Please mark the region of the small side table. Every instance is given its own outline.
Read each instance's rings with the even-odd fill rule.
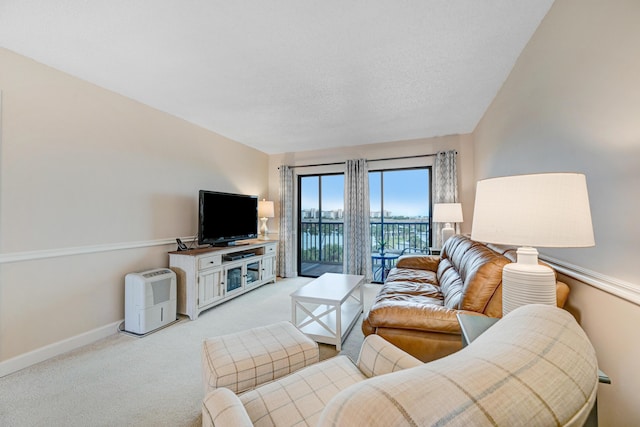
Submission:
[[[372,259],[375,263],[375,260],[381,260],[381,282],[384,283],[386,276],[386,261],[390,261],[395,260],[401,255],[397,253],[372,253]]]
[[[467,346],[488,329],[501,319],[496,318],[492,318],[484,316],[479,316],[460,313],[456,314],[461,330],[462,343],[463,347]],[[584,425],[585,427],[596,426],[598,425],[597,413],[597,399],[586,422]],[[598,368],[598,375],[599,383],[611,384],[611,379],[602,371]]]

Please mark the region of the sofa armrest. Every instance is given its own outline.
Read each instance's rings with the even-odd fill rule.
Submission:
[[[404,255],[398,258],[396,265],[397,268],[401,268],[418,269],[432,271],[437,271],[438,265],[440,261],[440,256],[434,255],[429,255],[412,254],[408,255]]]
[[[357,366],[365,376],[371,377],[393,372],[421,365],[424,363],[410,355],[377,335],[369,335],[364,339],[358,359]]]
[[[207,394],[202,405],[202,427],[228,426],[251,427],[253,424],[238,396],[229,389],[225,388],[218,388]]]
[[[562,309],[565,305],[567,301],[570,291],[570,289],[568,285],[562,282],[558,281],[556,282],[556,286],[557,306]]]

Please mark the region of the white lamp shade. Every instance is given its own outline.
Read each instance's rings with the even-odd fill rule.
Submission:
[[[463,217],[461,205],[460,203],[435,203],[434,206],[433,218],[433,222],[442,223],[459,223],[463,222]]]
[[[258,202],[258,217],[261,218],[273,218],[274,216],[274,202],[272,201],[267,201],[263,199],[263,200]]]
[[[585,175],[575,173],[546,173],[493,178],[479,181],[477,185],[471,238],[478,241],[509,245],[524,245],[534,247],[586,247],[595,245]]]

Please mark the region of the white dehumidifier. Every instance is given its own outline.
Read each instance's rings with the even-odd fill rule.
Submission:
[[[130,273],[125,276],[125,331],[140,335],[148,333],[176,321],[177,313],[177,292],[176,275],[172,270],[165,268],[160,268],[138,273]]]

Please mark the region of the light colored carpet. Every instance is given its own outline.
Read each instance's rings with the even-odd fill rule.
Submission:
[[[0,379],[0,425],[5,426],[196,426],[201,425],[202,378],[200,364],[201,345],[205,338],[243,330],[291,318],[290,293],[309,282],[309,278],[280,279],[276,284],[264,286],[204,312],[196,321],[184,320],[142,338],[120,333]],[[356,360],[363,338],[359,319],[343,345],[342,353]],[[364,304],[366,312],[380,286],[366,283]],[[336,355],[335,347],[321,344],[321,359]]]

